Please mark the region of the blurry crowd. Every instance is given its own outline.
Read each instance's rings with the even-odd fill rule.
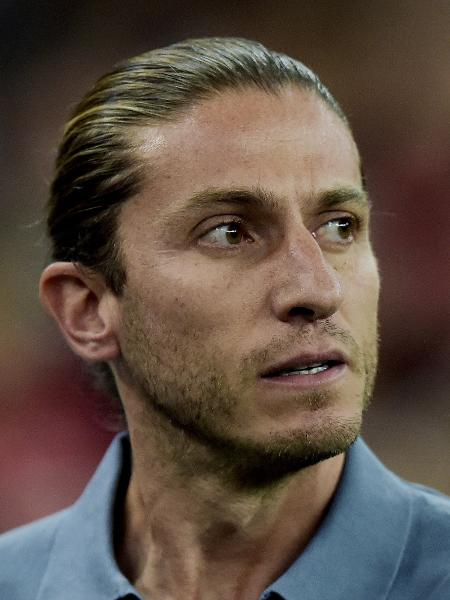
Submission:
[[[252,38],[298,58],[317,71],[347,112],[362,154],[373,204],[373,237],[382,275],[381,328],[381,363],[375,397],[365,422],[364,437],[386,463],[404,477],[450,492],[450,390],[448,356],[450,341],[449,321],[450,75],[450,4],[444,1],[358,2],[253,1],[224,3],[214,0],[206,2],[93,0],[33,2],[20,0],[3,2],[0,8],[1,87],[0,134],[1,201],[0,242],[2,271],[0,371],[0,531],[66,506],[77,497],[114,433],[103,400],[87,388],[82,370],[39,305],[37,291],[38,274],[48,259],[43,223],[46,193],[61,129],[70,110],[90,85],[120,59],[185,38],[206,35],[235,35]]]

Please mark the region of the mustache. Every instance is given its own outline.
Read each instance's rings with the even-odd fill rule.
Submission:
[[[280,336],[272,338],[261,350],[255,350],[242,360],[242,369],[243,373],[253,372],[266,365],[269,360],[288,355],[293,347],[307,349],[312,346],[328,347],[333,345],[333,349],[342,350],[349,358],[351,365],[359,372],[363,372],[366,356],[350,332],[340,327],[327,319],[301,328],[287,336]]]

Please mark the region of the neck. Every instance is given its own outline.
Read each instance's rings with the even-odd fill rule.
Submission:
[[[216,460],[204,446],[192,440],[187,441],[185,434],[172,432],[169,442],[161,424],[153,414],[151,421],[140,418],[134,428],[130,422],[130,435],[133,452],[132,474],[123,509],[121,522],[116,532],[116,553],[120,568],[145,598],[160,597],[166,600],[187,599],[218,600],[257,599],[267,586],[281,575],[303,550],[318,527],[337,486],[344,462],[342,454],[272,481],[265,480],[246,487]]]

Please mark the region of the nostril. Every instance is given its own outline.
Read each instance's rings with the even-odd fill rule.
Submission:
[[[289,310],[289,316],[292,317],[299,316],[303,317],[307,319],[314,319],[315,317],[315,311],[309,308],[305,307],[301,307],[295,306]]]

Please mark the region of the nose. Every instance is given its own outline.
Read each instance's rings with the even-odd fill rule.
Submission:
[[[299,319],[309,322],[327,318],[336,313],[343,301],[343,293],[342,284],[338,273],[328,262],[316,240],[306,228],[302,228],[296,239],[286,244],[285,248],[280,252],[272,281],[271,296],[271,304],[273,312],[279,320],[286,322]]]

